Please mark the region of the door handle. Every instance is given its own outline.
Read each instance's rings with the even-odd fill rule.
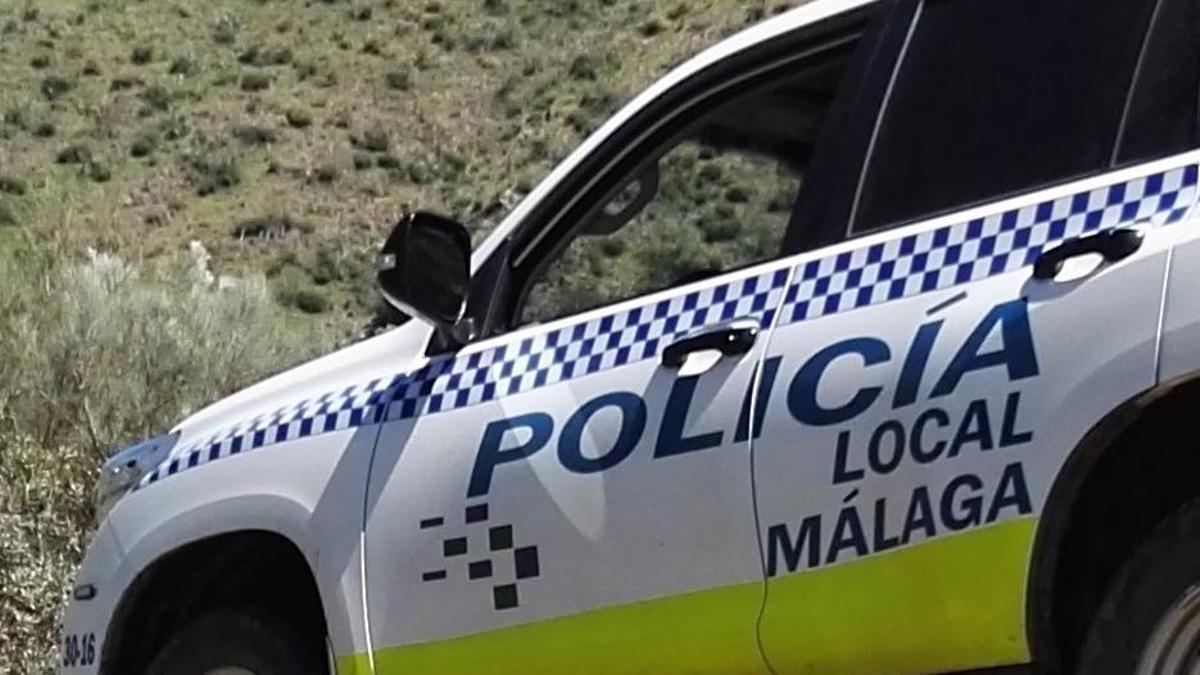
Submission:
[[[733,356],[745,354],[753,347],[760,329],[758,321],[754,319],[742,319],[703,329],[696,333],[684,337],[672,343],[664,349],[660,360],[664,367],[675,369],[682,367],[690,354],[703,351],[718,351],[725,356]]]
[[[1089,254],[1100,254],[1107,263],[1116,262],[1130,256],[1142,246],[1143,234],[1138,230],[1121,228],[1067,240],[1056,247],[1041,254],[1034,263],[1033,279],[1046,281],[1055,279],[1062,270],[1063,265],[1067,260]]]

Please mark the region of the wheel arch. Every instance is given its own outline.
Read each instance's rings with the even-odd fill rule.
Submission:
[[[264,529],[239,529],[201,536],[163,552],[139,570],[121,594],[113,613],[101,654],[100,673],[111,674],[143,671],[157,651],[177,628],[209,609],[240,604],[264,606],[294,621],[306,633],[323,638],[328,634],[327,611],[312,566],[302,549],[290,538],[276,531]]]
[[[1040,673],[1070,673],[1092,613],[1125,557],[1152,531],[1160,520],[1188,499],[1200,493],[1200,481],[1191,486],[1186,478],[1200,476],[1200,453],[1189,453],[1177,442],[1169,442],[1200,410],[1200,370],[1138,395],[1116,407],[1088,431],[1055,476],[1042,509],[1032,551],[1026,597],[1026,629],[1031,652]]]

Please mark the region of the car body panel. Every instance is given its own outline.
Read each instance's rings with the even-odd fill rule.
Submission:
[[[1055,475],[1092,425],[1124,401],[1154,386],[1159,309],[1169,253],[1178,232],[1195,226],[1185,217],[1197,198],[1197,157],[1192,154],[1078,182],[849,243],[842,272],[820,264],[796,275],[801,287],[772,336],[766,359],[781,359],[780,378],[761,437],[754,441],[756,492],[769,589],[760,634],[768,661],[784,672],[933,672],[1025,663],[1024,586],[1037,518]],[[1137,253],[1113,265],[1082,262],[1053,281],[1031,280],[1032,263],[1040,252],[1069,237],[1119,227],[1143,227],[1146,237]],[[903,616],[909,631],[894,643],[878,640],[875,630]],[[841,568],[854,584],[823,595],[819,578]],[[794,640],[796,627],[817,626],[813,642]],[[846,347],[822,369],[818,353]],[[923,579],[916,569],[925,562],[939,572]],[[857,595],[866,588],[887,590],[875,596]],[[828,297],[840,300],[829,315]],[[860,397],[869,404],[848,409]]]
[[[391,654],[379,673],[410,671],[399,646],[434,642],[604,608],[637,604],[656,620],[608,636],[609,648],[622,650],[631,669],[654,669],[670,654],[686,653],[675,640],[694,639],[697,647],[740,642],[725,656],[745,672],[762,666],[752,633],[763,590],[754,524],[748,446],[736,433],[757,363],[757,351],[719,361],[699,377],[681,377],[658,362],[662,350],[674,340],[726,322],[752,317],[767,327],[787,280],[786,266],[777,261],[484,341],[430,367],[392,401],[376,455],[367,507],[367,592],[374,646]],[[671,628],[691,615],[688,603],[654,603],[654,599],[750,582],[754,590],[726,594],[737,601],[681,635]],[[537,648],[569,645],[566,633],[550,629],[556,637]],[[520,556],[536,559],[532,573],[522,573]],[[500,547],[488,540],[503,529],[509,539]],[[663,615],[673,608],[690,612],[673,618]],[[511,606],[494,594],[512,592]],[[740,639],[724,630],[740,624]],[[492,463],[488,458],[526,453]]]

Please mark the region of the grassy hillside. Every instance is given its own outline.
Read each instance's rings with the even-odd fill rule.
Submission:
[[[195,238],[209,248],[217,272],[264,271],[282,303],[333,324],[373,303],[368,275],[372,251],[396,214],[414,206],[446,212],[478,225],[502,210],[623,101],[683,56],[773,9],[763,0],[378,0],[354,1],[238,0],[194,2],[151,0],[8,0],[0,22],[0,224],[56,232],[75,248],[87,245],[139,260],[177,253]]]
[[[0,672],[43,672],[51,669],[57,608],[91,522],[90,492],[99,460],[111,447],[163,428],[191,409],[347,338],[370,315],[376,302],[369,271],[374,250],[399,212],[416,207],[452,213],[481,233],[589,130],[678,59],[786,5],[774,0],[0,0],[0,280],[6,287],[0,295]]]

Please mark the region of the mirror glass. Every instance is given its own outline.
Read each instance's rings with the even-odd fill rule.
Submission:
[[[407,217],[398,224],[386,242],[381,253],[378,280],[382,293],[396,308],[445,330],[451,330],[462,316],[469,286],[471,248],[469,235],[463,225],[445,217],[424,213],[417,213]]]

